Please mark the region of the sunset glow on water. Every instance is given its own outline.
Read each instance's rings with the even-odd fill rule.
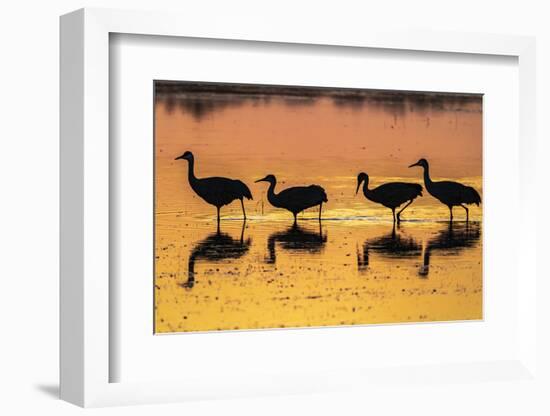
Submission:
[[[432,180],[453,180],[474,187],[482,197],[482,117],[480,96],[421,98],[397,93],[389,100],[387,93],[364,98],[317,94],[274,94],[272,87],[267,95],[252,91],[187,91],[182,85],[160,91],[155,104],[156,190],[155,234],[155,332],[173,332],[482,319],[482,206],[470,205],[470,222],[466,225],[464,209],[454,207],[455,222],[450,226],[448,209],[425,191],[403,214],[401,224],[393,228],[391,210],[367,200],[360,190],[356,196],[357,173],[369,173],[371,189],[386,182],[401,181],[424,185],[421,168],[407,168],[421,157],[429,160]],[[222,208],[219,233],[216,222],[216,208],[201,200],[188,185],[186,160],[173,160],[187,150],[194,152],[197,177],[220,176],[242,180],[250,189],[254,199],[245,201],[248,219],[244,224],[239,200]],[[317,184],[325,189],[329,202],[323,205],[321,225],[317,220],[318,208],[311,208],[298,216],[298,228],[292,226],[292,213],[272,207],[266,197],[268,184],[254,181],[272,173],[278,178],[276,192],[291,186]]]

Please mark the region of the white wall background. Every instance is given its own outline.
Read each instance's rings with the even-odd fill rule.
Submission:
[[[550,14],[545,0],[458,0],[311,1],[245,1],[95,0],[82,1],[56,0],[7,0],[0,7],[0,144],[0,185],[2,192],[0,203],[0,331],[0,413],[8,415],[43,413],[63,415],[81,413],[81,409],[57,400],[58,368],[58,97],[59,78],[58,16],[81,7],[108,7],[142,9],[177,10],[203,17],[218,13],[230,19],[232,14],[267,15],[284,26],[289,21],[302,22],[306,31],[309,19],[323,19],[330,25],[367,25],[374,20],[405,27],[428,27],[432,29],[534,35],[538,36],[538,129],[540,138],[539,157],[540,173],[548,178],[544,155],[549,156],[550,127],[545,122],[550,112],[548,97],[550,93]],[[423,414],[435,401],[417,389],[396,396],[389,387],[387,397],[352,397],[344,393],[329,395],[254,399],[93,410],[96,414],[212,414],[268,415],[293,414],[370,414],[370,403],[386,401],[387,406],[377,409],[375,414]],[[483,414],[548,414],[548,402],[544,410],[529,398],[542,392],[519,392],[504,384],[495,390],[495,397],[486,397],[468,385],[438,388],[446,406],[441,413],[446,415]],[[549,226],[542,221],[538,244],[543,244]],[[545,194],[538,208],[541,215],[549,199]],[[548,192],[550,187],[540,182],[542,192]],[[543,292],[549,285],[538,288]]]

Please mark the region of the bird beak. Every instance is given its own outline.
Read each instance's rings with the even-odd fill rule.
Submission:
[[[359,194],[358,193],[359,188],[361,184],[361,181],[358,180],[356,191],[356,194],[355,195]]]
[[[173,160],[175,160],[183,159],[183,154],[182,156],[177,157]]]
[[[265,181],[267,177],[264,177],[264,178],[256,180],[255,183],[262,182],[260,181]]]
[[[420,166],[418,162],[415,163],[409,166],[409,168],[411,168],[416,166]]]

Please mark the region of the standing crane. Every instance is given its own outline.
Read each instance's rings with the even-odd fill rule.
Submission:
[[[217,220],[219,228],[220,216],[220,208],[233,202],[234,200],[239,199],[241,203],[243,215],[243,219],[246,220],[246,214],[243,199],[246,198],[251,200],[252,196],[250,190],[242,181],[221,177],[196,178],[194,171],[194,156],[190,151],[186,151],[185,153],[174,159],[177,160],[183,159],[188,161],[188,177],[189,183],[194,192],[205,201],[217,208]]]
[[[422,158],[417,162],[409,166],[409,168],[419,166],[424,169],[424,180],[427,191],[434,197],[449,208],[450,214],[450,221],[453,222],[453,214],[452,210],[453,206],[460,206],[466,210],[466,220],[468,223],[469,217],[469,212],[467,204],[476,204],[478,207],[481,202],[481,198],[478,192],[473,187],[467,186],[457,182],[449,181],[441,181],[435,182],[431,180],[429,170],[429,165],[427,160]]]
[[[402,182],[394,182],[383,184],[371,190],[368,188],[369,182],[369,177],[365,172],[360,172],[357,178],[357,185],[356,194],[357,194],[362,182],[363,184],[363,193],[366,198],[371,201],[382,205],[392,210],[393,218],[393,222],[400,222],[400,215],[418,196],[422,196],[422,186],[418,184]],[[396,215],[395,210],[406,202],[408,202]]]
[[[267,198],[270,203],[275,207],[279,208],[283,208],[293,213],[295,225],[297,221],[297,214],[306,209],[319,205],[319,221],[321,221],[322,204],[328,201],[325,190],[320,186],[316,185],[292,187],[283,190],[276,195],[275,188],[277,181],[274,175],[270,174],[254,182],[268,182],[270,185],[268,189]]]

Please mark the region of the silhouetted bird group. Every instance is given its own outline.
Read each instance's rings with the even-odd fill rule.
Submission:
[[[174,160],[183,159],[188,160],[188,177],[189,183],[194,192],[206,202],[216,207],[218,227],[220,220],[220,208],[236,200],[240,200],[245,221],[246,215],[243,198],[252,199],[252,195],[249,188],[241,181],[222,177],[196,178],[194,170],[195,161],[192,152],[187,151]],[[321,221],[322,204],[328,202],[327,194],[321,186],[315,185],[291,187],[275,193],[275,189],[277,181],[274,175],[270,174],[255,182],[268,182],[269,186],[267,194],[267,199],[274,207],[286,209],[293,214],[295,225],[297,220],[297,214],[311,207],[319,206],[319,221]],[[417,197],[422,196],[422,186],[416,183],[394,182],[384,184],[369,190],[369,176],[363,172],[358,175],[356,195],[362,183],[364,196],[371,201],[382,205],[392,210],[393,222],[400,222],[402,213]],[[451,223],[453,219],[453,206],[460,206],[466,210],[466,221],[470,220],[467,204],[475,204],[479,206],[481,199],[479,193],[473,188],[453,181],[441,181],[435,182],[430,179],[429,165],[426,159],[421,159],[408,167],[421,166],[424,170],[424,185],[429,194],[434,197],[449,208]],[[405,204],[396,214],[395,210]]]

